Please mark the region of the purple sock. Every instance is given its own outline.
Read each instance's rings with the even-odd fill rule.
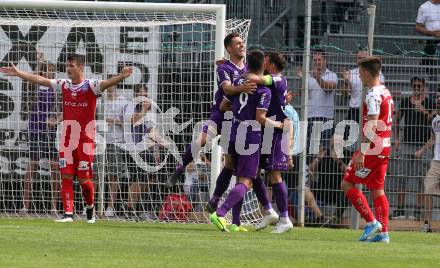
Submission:
[[[218,208],[216,212],[218,216],[223,217],[225,216],[228,211],[243,199],[248,189],[247,189],[246,185],[242,184],[243,183],[239,183],[235,185],[235,186],[229,193],[226,199],[222,205]]]
[[[259,176],[254,179],[253,180],[253,189],[255,193],[258,200],[263,207],[264,205],[264,209],[267,210],[272,209],[272,205],[268,197],[268,194],[267,189],[261,177]]]
[[[225,167],[224,167],[217,178],[216,182],[216,186],[214,190],[214,195],[218,196],[222,196],[225,193],[229,186],[233,172],[234,171]]]
[[[241,199],[232,209],[232,224],[234,224],[238,226],[240,226],[241,222],[240,221],[240,216],[243,203],[244,199]]]
[[[272,187],[275,198],[277,205],[279,211],[280,217],[288,217],[288,203],[287,188],[284,182],[280,182],[282,183],[273,184]]]
[[[176,172],[181,173],[181,174],[185,172],[185,169],[187,165],[193,161],[193,156],[191,148],[191,144],[187,146],[185,151],[182,157],[182,165],[178,165],[176,168]]]

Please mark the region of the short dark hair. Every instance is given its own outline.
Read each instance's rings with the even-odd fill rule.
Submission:
[[[322,49],[314,49],[313,51],[312,49],[312,54],[318,54],[322,55],[323,58],[326,58],[325,51]]]
[[[274,64],[277,70],[281,72],[285,69],[287,63],[285,57],[280,53],[268,53],[267,56],[269,60],[270,63]]]
[[[379,76],[381,69],[382,65],[381,61],[379,57],[371,56],[369,56],[359,61],[358,66],[361,67],[367,71],[373,76],[375,77]]]
[[[258,50],[254,50],[249,53],[247,57],[247,61],[248,67],[250,72],[257,72],[262,70],[263,69],[264,61],[264,54],[263,52]]]
[[[85,59],[86,58],[82,55],[76,54],[70,54],[69,56],[68,54],[67,61],[74,61],[79,65],[81,66],[84,65]]]
[[[134,85],[133,91],[134,93],[138,93],[142,90],[144,90],[148,92],[148,87],[144,84],[138,84]]]
[[[236,37],[240,37],[239,33],[233,32],[229,34],[224,38],[224,46],[225,48],[231,45],[232,44],[232,40]]]
[[[420,77],[414,76],[416,77],[412,77],[410,81],[411,86],[415,81],[419,81],[420,82],[424,85],[426,84],[426,82],[425,78],[421,77]]]

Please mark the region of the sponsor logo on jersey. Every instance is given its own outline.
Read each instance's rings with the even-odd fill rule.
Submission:
[[[263,105],[264,104],[266,96],[266,93],[264,93],[261,95],[260,104]]]
[[[87,107],[88,105],[88,103],[86,102],[79,102],[65,101],[64,104],[65,106],[76,107]]]
[[[355,173],[356,176],[362,179],[368,178],[366,177],[370,174],[371,170],[367,168],[362,168],[358,170]]]
[[[59,160],[59,164],[60,168],[65,168],[67,166],[66,159],[64,158],[60,158]]]
[[[78,165],[78,170],[89,170],[89,162],[85,161],[80,161]]]

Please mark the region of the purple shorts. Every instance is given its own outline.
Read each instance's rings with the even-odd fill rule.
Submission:
[[[282,150],[282,145],[283,147],[282,141],[283,135],[282,137],[282,132],[275,131],[273,136],[271,150],[270,154],[261,154],[260,163],[260,168],[261,168],[267,171],[277,170],[278,171],[284,171],[288,170],[288,157]]]
[[[242,155],[237,152],[235,148],[235,142],[230,142],[228,152],[233,158],[235,163],[234,172],[233,174],[238,177],[242,177],[252,179],[256,178],[259,167],[260,155],[260,148],[255,152],[249,155]]]
[[[202,128],[203,133],[210,133],[216,135],[220,135],[221,133],[223,118],[223,113],[222,113],[214,106],[212,108],[208,119],[204,124]]]

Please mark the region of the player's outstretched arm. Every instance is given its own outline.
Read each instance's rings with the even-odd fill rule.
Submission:
[[[225,82],[222,84],[222,88],[226,95],[231,96],[242,93],[243,92],[244,93],[253,94],[256,90],[257,86],[258,85],[252,82],[246,82],[245,84],[236,86],[233,85],[229,82]]]
[[[11,63],[9,67],[2,67],[0,68],[0,72],[8,76],[14,76],[19,77],[24,80],[36,84],[44,86],[49,87],[51,86],[50,79],[37,75],[27,72],[20,71],[15,65]]]
[[[272,75],[257,75],[252,73],[248,73],[246,76],[246,81],[249,82],[254,83],[258,85],[269,86],[271,86],[273,82]]]
[[[103,91],[110,87],[111,87],[117,84],[123,80],[131,75],[133,71],[133,68],[128,66],[124,66],[121,71],[121,73],[106,80],[103,80],[100,85],[101,92],[102,91]]]

